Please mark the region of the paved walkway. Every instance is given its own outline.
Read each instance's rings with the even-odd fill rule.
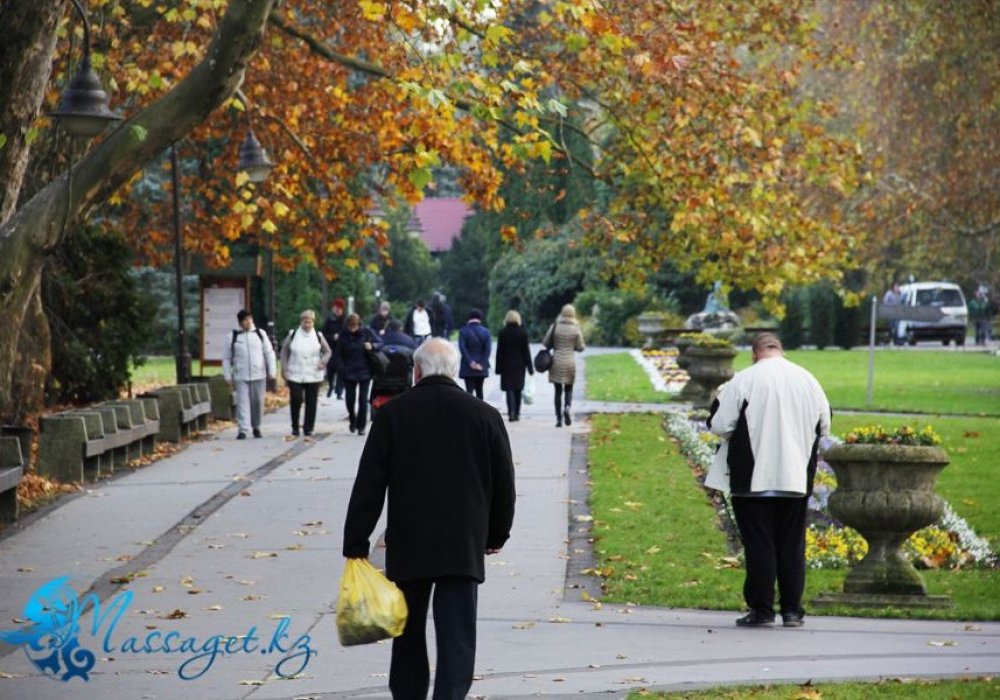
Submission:
[[[98,654],[89,680],[63,683],[40,676],[21,649],[0,644],[0,700],[65,698],[138,699],[204,698],[213,700],[387,697],[388,643],[343,649],[335,638],[334,609],[343,561],[340,555],[343,518],[363,440],[348,433],[343,405],[321,399],[317,439],[290,440],[286,412],[267,415],[263,439],[236,442],[234,427],[144,469],[93,486],[42,514],[30,516],[0,539],[0,629],[13,629],[33,591],[56,576],[70,575],[77,590],[91,589],[109,606],[118,587],[111,580],[133,575],[133,599],[109,637],[111,652],[100,649],[113,612],[92,638],[90,614],[83,616],[80,643]],[[573,569],[589,552],[567,515],[580,507],[585,419],[557,431],[548,384],[539,381],[539,399],[510,430],[518,473],[518,503],[513,536],[502,554],[488,559],[487,580],[481,590],[478,661],[473,696],[499,698],[592,694],[619,697],[636,688],[685,689],[722,684],[855,678],[947,676],[1000,673],[1000,624],[810,617],[803,629],[738,630],[732,624],[738,613],[676,610],[609,604],[597,609],[571,584],[581,579]],[[175,632],[200,648],[214,635],[247,635],[250,627],[267,648],[276,628],[285,623],[285,649],[307,632],[315,655],[296,680],[279,680],[271,675],[283,652],[221,655],[200,678],[184,681],[177,670],[192,654],[135,653],[121,650],[128,638]],[[504,403],[496,381],[487,382],[487,400],[499,407]],[[576,414],[610,407],[577,400]],[[664,406],[613,406],[617,410],[665,410]],[[206,666],[205,658],[186,667],[192,673]]]

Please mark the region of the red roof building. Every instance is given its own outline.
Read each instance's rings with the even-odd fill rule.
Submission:
[[[415,205],[414,210],[416,222],[411,221],[411,230],[416,230],[432,254],[447,252],[451,247],[454,240],[460,235],[465,219],[475,212],[461,198],[428,198]],[[413,223],[419,223],[419,227],[413,227]]]

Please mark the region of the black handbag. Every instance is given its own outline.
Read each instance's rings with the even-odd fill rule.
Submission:
[[[547,372],[551,367],[553,363],[553,358],[551,350],[548,348],[542,348],[535,355],[533,363],[536,371],[542,373]]]
[[[380,374],[384,373],[389,367],[390,362],[388,356],[381,350],[368,350],[367,353],[369,364],[373,372]]]

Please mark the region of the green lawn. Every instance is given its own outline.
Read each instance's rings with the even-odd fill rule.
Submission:
[[[873,410],[925,413],[975,414],[1000,416],[1000,358],[985,353],[913,350],[909,349],[879,349],[875,354]],[[865,410],[869,352],[858,350],[800,350],[787,352],[788,359],[805,367],[815,375],[826,392],[835,409]],[[751,364],[750,351],[741,351],[736,360],[735,369],[741,369]]]
[[[724,536],[717,526],[716,513],[675,445],[666,438],[657,415],[593,415],[589,457],[591,487],[590,502],[594,520],[595,552],[608,601],[676,607],[741,610],[743,570],[729,554]],[[923,571],[930,593],[952,595],[954,609],[923,611],[827,609],[822,614],[1000,620],[1000,600],[995,593],[999,572],[982,570],[944,571]],[[942,479],[941,494],[950,500],[958,513],[989,533],[990,517],[974,522],[960,494],[967,491],[961,475],[988,473],[988,464],[965,462],[968,452],[952,455],[956,479]],[[840,591],[846,570],[809,570],[805,597],[806,603],[825,591]],[[998,490],[993,486],[974,497],[988,504],[996,501],[989,494]],[[992,420],[979,419],[982,429]]]
[[[914,350],[910,349],[881,349],[876,352],[872,410],[898,412],[964,414],[1000,416],[1000,358],[983,353]],[[865,410],[868,370],[868,355],[867,351],[801,350],[788,352],[789,359],[809,369],[821,383],[835,409]],[[586,361],[588,398],[601,401],[662,403],[669,400],[668,395],[654,391],[644,372],[627,353],[589,356]],[[738,370],[750,366],[750,352],[746,350],[738,354],[734,367]]]
[[[586,393],[589,400],[600,401],[655,403],[664,403],[670,400],[670,395],[663,392],[655,391],[647,375],[634,359],[627,353],[613,353],[588,356],[585,365],[586,377]]]
[[[132,382],[134,386],[160,384],[164,385],[176,383],[176,372],[175,357],[156,356],[147,358],[141,366],[132,368]],[[193,376],[221,374],[221,366],[206,366],[203,371],[199,360],[192,359],[192,372]]]
[[[808,686],[788,685],[718,688],[701,691],[687,691],[672,693],[653,693],[637,691],[630,694],[628,698],[660,698],[672,700],[706,700],[710,699],[743,700],[876,700],[895,698],[905,698],[909,700],[939,700],[943,698],[959,700],[976,700],[997,697],[1000,692],[997,681],[991,678],[933,681],[912,679],[903,681],[891,680],[878,682],[812,683]]]

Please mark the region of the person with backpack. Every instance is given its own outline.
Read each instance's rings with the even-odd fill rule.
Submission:
[[[359,316],[352,313],[346,318],[344,330],[337,341],[335,360],[338,372],[343,375],[345,386],[345,401],[350,423],[350,432],[364,436],[367,422],[370,385],[373,375],[368,353],[382,349],[383,341],[372,329],[364,327]]]
[[[276,378],[276,358],[271,342],[263,332],[254,326],[252,314],[244,309],[237,313],[239,329],[234,330],[226,345],[227,350],[223,354],[223,374],[236,396],[236,414],[238,425],[237,439],[245,439],[250,429],[255,438],[260,438],[262,434],[260,429],[267,380]]]
[[[290,331],[282,346],[281,353],[282,375],[290,389],[290,403],[292,435],[299,436],[299,420],[303,401],[305,405],[305,414],[302,429],[305,436],[310,436],[314,432],[319,388],[324,379],[328,362],[332,354],[330,347],[323,335],[315,329],[315,313],[311,310],[305,310],[300,315],[300,326]]]

